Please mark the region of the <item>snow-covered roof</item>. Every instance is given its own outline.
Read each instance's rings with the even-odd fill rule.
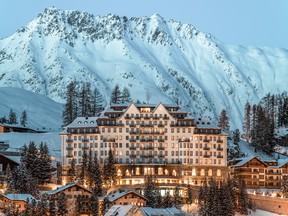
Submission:
[[[2,195],[5,197],[9,199],[10,200],[19,200],[24,201],[26,202],[28,198],[30,200],[28,201],[36,200],[31,194],[5,194],[7,195]]]
[[[131,193],[133,193],[141,197],[146,200],[148,200],[143,196],[134,191],[124,191],[122,192],[117,192],[112,194],[108,196],[109,201],[113,202],[114,201],[122,197]]]
[[[287,164],[288,163],[288,159],[279,159],[278,162],[278,166],[277,167],[279,168]]]
[[[213,128],[222,129],[216,125],[212,123],[211,123],[209,119],[201,118],[195,118],[194,123],[195,121],[196,126],[199,128]]]
[[[105,216],[113,216],[118,215],[123,216],[127,215],[127,213],[135,206],[133,205],[120,205],[116,204],[118,205],[114,205],[108,210],[109,211],[105,213]]]
[[[47,195],[53,195],[66,190],[67,189],[71,187],[76,186],[80,187],[85,190],[92,193],[91,191],[73,182],[73,183],[68,184],[58,188],[57,189],[45,192]]]
[[[98,117],[77,117],[72,123],[66,126],[66,128],[72,128],[76,127],[74,128],[89,127],[96,127],[97,125],[97,121]]]
[[[242,166],[250,161],[255,158],[262,162],[263,164],[267,166],[266,164],[257,157],[255,156],[250,156],[252,157],[238,158],[237,159],[238,162],[234,165],[232,165],[237,167],[238,166]]]
[[[145,207],[141,207],[140,209],[143,213],[146,216],[152,216],[156,215],[167,216],[178,216],[182,215],[184,216],[188,215],[187,213],[182,210],[178,209],[173,207],[174,208],[157,208]]]

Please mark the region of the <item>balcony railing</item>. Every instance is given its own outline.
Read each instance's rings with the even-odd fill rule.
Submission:
[[[81,140],[83,141],[81,142],[89,142],[89,139],[85,138]]]
[[[204,154],[203,157],[206,158],[210,158],[210,155]]]
[[[136,158],[138,156],[135,154],[130,154],[130,156],[129,154],[130,158]]]
[[[135,150],[136,148],[136,146],[130,146],[129,149],[131,150]]]
[[[162,124],[158,124],[158,127],[164,127],[166,125]]]
[[[103,141],[106,142],[115,142],[115,139],[113,138],[104,138]]]
[[[141,150],[154,150],[154,146],[143,146],[145,147],[140,147]]]
[[[128,133],[133,134],[139,134],[141,132],[139,131],[131,131]]]
[[[152,142],[155,141],[151,138],[145,139],[141,138],[140,141],[141,142]]]
[[[129,139],[129,142],[136,142],[136,139]]]
[[[217,140],[217,143],[223,143],[223,140]]]
[[[210,142],[210,140],[206,139],[204,139],[203,142]]]
[[[82,148],[83,150],[87,150],[91,147],[87,146],[83,146]]]
[[[162,139],[158,139],[158,142],[164,142],[166,140]]]
[[[204,146],[203,149],[206,150],[210,150],[210,147],[206,146]]]
[[[170,118],[167,116],[163,116],[163,119],[168,120]]]
[[[71,151],[69,150],[73,150],[73,147],[72,146],[68,146],[67,145],[66,150]]]
[[[125,117],[123,118],[127,119],[131,119],[131,116],[125,115]]]
[[[222,151],[224,149],[221,147],[217,147],[218,152],[219,151]]]
[[[163,146],[158,146],[158,150],[165,150],[165,147]]]
[[[74,156],[72,154],[68,154],[67,153],[66,158],[72,158]]]
[[[190,142],[190,139],[188,138],[184,139],[179,139],[178,142]]]
[[[69,143],[73,142],[73,140],[71,139],[66,139],[66,142]]]
[[[217,158],[223,158],[223,155],[217,155]]]
[[[132,123],[128,125],[131,127],[136,127],[136,124]]]
[[[159,154],[158,157],[160,158],[164,158],[166,156],[163,154]]]

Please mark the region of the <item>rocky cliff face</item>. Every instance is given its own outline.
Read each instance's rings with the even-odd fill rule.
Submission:
[[[59,10],[54,8],[47,8],[25,27],[20,29],[10,37],[0,40],[0,86],[23,88],[49,97],[58,102],[63,102],[67,85],[71,80],[88,81],[99,88],[103,96],[109,101],[110,92],[117,82],[122,87],[126,86],[130,89],[133,98],[152,103],[160,101],[170,103],[178,99],[182,107],[198,116],[209,116],[216,119],[223,108],[227,109],[233,127],[241,127],[243,108],[247,101],[256,102],[268,92],[276,93],[287,90],[288,76],[288,50],[263,47],[247,47],[228,45],[224,44],[208,34],[200,31],[190,24],[185,24],[172,20],[167,21],[157,14],[150,17],[135,17],[129,18],[110,14],[106,16],[95,16],[84,12]]]

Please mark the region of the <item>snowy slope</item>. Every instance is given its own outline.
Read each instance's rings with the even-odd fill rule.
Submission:
[[[6,116],[8,119],[10,110],[11,109],[16,113],[18,118],[18,122],[20,122],[21,113],[25,110],[27,114],[27,127],[35,129],[53,131],[57,130],[58,131],[61,126],[62,122],[62,118],[63,104],[58,103],[45,96],[38,94],[22,89],[18,88],[6,87],[0,87],[0,117]]]
[[[10,37],[0,40],[0,86],[10,86],[22,88],[47,96],[56,101],[63,102],[66,86],[71,80],[90,81],[93,87],[97,86],[108,103],[110,92],[116,83],[129,88],[134,99],[156,103],[160,100],[166,103],[171,103],[174,98],[179,98],[182,107],[198,116],[209,116],[216,119],[223,108],[227,108],[231,121],[232,128],[241,128],[243,108],[247,101],[255,103],[268,92],[277,93],[287,90],[288,76],[288,51],[284,49],[261,47],[248,47],[225,45],[212,36],[202,32],[190,24],[183,24],[174,20],[165,21],[161,16],[156,14],[150,17],[120,17],[116,15],[99,16],[77,11],[64,11],[53,8],[48,8],[25,27],[20,29]]]

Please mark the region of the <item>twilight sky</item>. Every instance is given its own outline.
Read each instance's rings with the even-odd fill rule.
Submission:
[[[157,13],[167,20],[172,19],[178,20],[184,23],[189,23],[194,25],[201,31],[210,33],[223,42],[229,44],[254,45],[288,48],[288,0],[189,0],[95,0],[2,0],[0,10],[0,39],[11,35],[19,28],[26,25],[47,7],[54,6],[57,8],[67,10],[75,10],[86,11],[95,15],[105,15],[109,13],[113,13],[122,16],[126,15],[127,17],[138,16],[138,17],[145,16],[149,17]]]

